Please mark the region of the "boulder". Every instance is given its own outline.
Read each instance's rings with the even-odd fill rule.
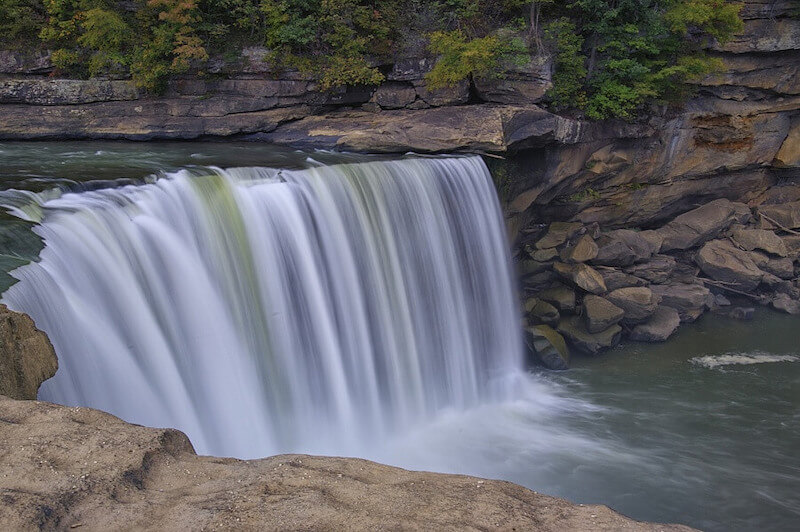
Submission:
[[[56,374],[58,362],[53,348],[46,334],[36,328],[32,319],[27,315],[9,310],[5,305],[0,305],[0,394],[17,399],[35,400],[41,383]]]
[[[628,287],[618,289],[609,293],[606,297],[610,302],[625,311],[624,323],[631,324],[640,323],[650,318],[662,299],[649,288],[645,287]]]
[[[748,251],[759,250],[781,257],[786,257],[788,253],[786,246],[782,239],[772,231],[760,229],[735,228],[732,233],[733,238],[739,246]]]
[[[800,315],[800,301],[791,298],[787,294],[779,293],[771,302],[771,304],[774,309],[793,315]]]
[[[676,267],[676,261],[673,257],[666,255],[657,255],[646,261],[629,267],[624,270],[627,273],[646,280],[652,283],[664,283],[670,278]]]
[[[547,249],[556,247],[562,244],[579,232],[583,227],[581,223],[558,222],[553,222],[550,226],[546,235],[535,244],[538,249]]]
[[[552,328],[546,325],[540,325],[526,328],[526,339],[530,347],[544,366],[550,369],[557,370],[565,370],[569,368],[569,351],[563,336]]]
[[[650,258],[654,252],[654,245],[637,231],[621,229],[606,233],[600,236],[597,243],[599,247],[598,254],[591,262],[595,264],[613,266],[626,266]]]
[[[598,333],[591,333],[586,330],[580,317],[576,316],[562,318],[558,325],[558,332],[568,339],[575,348],[587,354],[594,355],[605,349],[613,347],[617,345],[621,337],[622,329],[619,325],[614,325],[605,330]]]
[[[537,300],[535,304],[528,312],[529,319],[532,323],[541,324],[555,324],[560,320],[560,315],[557,309],[551,304],[542,300]]]
[[[408,471],[360,459],[283,455],[248,461],[196,455],[188,438],[178,430],[141,427],[96,410],[0,398],[0,494],[0,530],[275,530],[488,530],[493,529],[556,532],[565,530],[690,531],[689,527],[648,524],[629,519],[603,506],[580,505],[536,493],[515,484],[466,476]]]
[[[681,320],[676,309],[664,305],[660,305],[649,319],[644,323],[635,326],[631,332],[630,337],[631,340],[643,342],[662,342],[667,340],[679,327]]]
[[[787,258],[779,258],[777,259],[769,259],[763,266],[759,266],[762,270],[779,278],[785,280],[792,280],[795,276],[794,260]]]
[[[749,209],[745,204],[732,202],[726,199],[718,199],[681,215],[657,231],[663,239],[661,248],[661,252],[689,249],[716,237],[735,222],[746,223],[750,218],[751,214]]]
[[[555,248],[549,248],[545,249],[541,249],[537,250],[533,253],[532,257],[535,261],[542,262],[547,262],[553,260],[559,256],[558,250]]]
[[[583,263],[594,259],[598,253],[598,247],[592,237],[585,233],[574,243],[565,247],[560,254],[561,260],[567,263]]]
[[[523,260],[518,265],[518,269],[520,278],[524,279],[532,276],[541,272],[549,269],[550,265],[546,263],[542,263],[534,260]]]
[[[701,316],[709,304],[711,294],[710,290],[703,285],[699,283],[686,284],[682,283],[672,283],[668,285],[651,285],[650,288],[655,294],[661,298],[661,305],[675,309],[678,313],[682,322],[692,322]]]
[[[584,263],[574,264],[554,263],[553,269],[556,273],[569,280],[578,287],[590,293],[597,294],[602,294],[608,291],[601,275],[595,270]]]
[[[624,316],[623,310],[602,297],[593,295],[587,295],[583,301],[583,316],[587,331],[590,333],[599,333],[618,323]]]
[[[607,267],[596,267],[597,271],[601,274],[608,290],[611,291],[621,288],[635,286],[643,286],[647,285],[647,281],[638,277],[625,273],[615,268]]]
[[[560,277],[551,270],[545,270],[538,273],[525,276],[523,280],[523,284],[526,290],[535,292],[550,286],[555,281]]]
[[[758,268],[748,252],[740,250],[728,241],[716,240],[704,245],[697,255],[696,260],[702,271],[712,279],[726,283],[733,288],[747,292],[755,290],[764,278],[764,272]]]
[[[537,297],[542,300],[553,304],[558,310],[570,312],[576,310],[576,296],[573,290],[559,283],[538,293]]]
[[[796,202],[774,205],[763,205],[758,207],[757,211],[760,216],[760,223],[762,228],[769,229],[778,229],[782,228],[795,229],[800,228],[800,201]]]

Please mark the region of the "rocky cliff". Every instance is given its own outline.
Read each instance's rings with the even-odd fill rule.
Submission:
[[[32,319],[27,315],[11,311],[4,305],[0,305],[0,394],[17,399],[35,399],[40,385],[43,381],[54,376],[58,367],[58,362],[53,348],[46,334],[36,328]]]

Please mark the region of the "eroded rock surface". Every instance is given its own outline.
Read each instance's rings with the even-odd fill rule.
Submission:
[[[33,320],[25,314],[10,311],[5,305],[0,305],[0,394],[17,399],[36,399],[40,383],[56,374],[58,363],[53,347],[46,335],[35,327]]]
[[[64,407],[38,402],[22,402],[0,397],[0,507],[0,530],[209,530],[213,529],[262,530],[442,530],[489,529],[554,531],[577,530],[689,531],[687,527],[638,523],[602,506],[579,506],[560,499],[537,494],[514,484],[471,477],[412,472],[355,459],[283,456],[250,461],[196,456],[186,435],[171,429],[154,429],[128,424],[108,414],[89,409]]]

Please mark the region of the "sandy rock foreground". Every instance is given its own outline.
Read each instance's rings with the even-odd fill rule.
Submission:
[[[101,411],[0,397],[0,530],[166,530],[235,529],[283,530],[296,529],[444,530],[487,529],[560,531],[574,530],[687,531],[687,527],[635,522],[603,506],[579,506],[557,498],[541,495],[510,483],[477,479],[472,477],[411,472],[362,460],[291,455],[248,461],[197,456],[186,436],[177,430],[137,427]]]

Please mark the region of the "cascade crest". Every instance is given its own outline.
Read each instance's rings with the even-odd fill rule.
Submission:
[[[11,308],[28,313],[51,338],[62,363],[56,377],[43,385],[39,397],[56,403],[97,407],[139,424],[176,427],[186,432],[199,452],[248,458],[283,452],[356,453],[364,444],[426,420],[447,409],[463,410],[506,397],[506,379],[522,368],[517,309],[502,218],[489,173],[480,157],[450,157],[343,164],[288,171],[269,168],[195,169],[178,171],[150,184],[47,197],[39,201],[44,217],[35,230],[46,242],[40,260],[12,272],[19,281],[2,298]]]

